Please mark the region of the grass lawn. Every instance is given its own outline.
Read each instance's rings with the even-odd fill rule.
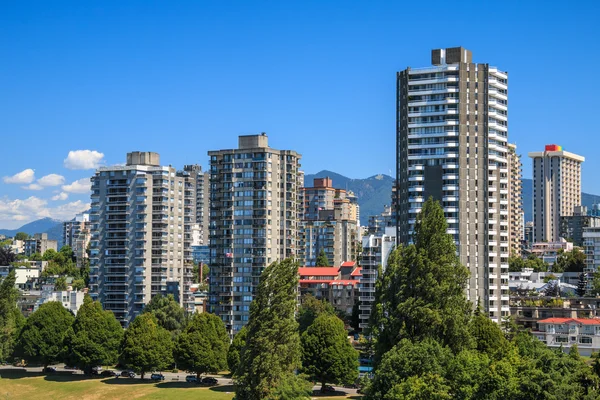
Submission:
[[[155,383],[151,381],[142,381],[138,379],[114,378],[91,378],[80,375],[61,374],[41,375],[19,371],[12,371],[2,370],[0,374],[0,400],[15,399],[100,400],[110,399],[121,400],[143,399],[210,400],[232,400],[234,390],[233,386],[219,386],[211,388],[193,386],[184,382],[169,382]],[[358,399],[358,396],[349,397],[341,396],[333,397],[315,397],[320,400],[348,399]]]

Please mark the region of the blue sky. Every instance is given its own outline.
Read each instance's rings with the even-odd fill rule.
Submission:
[[[531,177],[531,164],[525,153],[542,149],[545,143],[562,144],[565,150],[584,155],[583,191],[600,194],[600,183],[593,178],[600,164],[596,156],[600,143],[595,117],[600,81],[597,77],[598,56],[597,2],[494,2],[264,1],[20,1],[0,1],[0,133],[2,138],[0,178],[9,177],[0,181],[0,227],[13,228],[43,216],[66,218],[86,207],[90,197],[82,186],[98,164],[124,163],[126,152],[134,150],[158,151],[164,164],[199,163],[206,167],[208,150],[236,147],[238,135],[268,132],[271,147],[296,150],[303,154],[303,169],[310,174],[326,168],[357,179],[395,170],[395,72],[404,68],[429,65],[431,49],[461,45],[473,51],[474,62],[486,62],[509,72],[509,138],[524,156],[524,177]]]

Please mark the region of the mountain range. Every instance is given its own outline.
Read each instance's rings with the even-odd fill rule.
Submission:
[[[47,233],[50,240],[56,240],[60,242],[62,241],[63,222],[62,221],[49,218],[43,218],[24,225],[17,229],[12,230],[6,229],[0,229],[0,235],[4,235],[8,237],[14,237],[17,232],[24,232],[30,235],[38,233]]]

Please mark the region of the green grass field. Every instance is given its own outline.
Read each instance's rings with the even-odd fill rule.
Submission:
[[[209,388],[192,386],[184,382],[168,382],[156,383],[149,381],[142,382],[138,379],[91,378],[80,375],[60,374],[42,375],[17,371],[0,371],[0,400],[15,399],[100,400],[111,399],[119,400],[146,399],[168,399],[185,400],[189,399],[202,400],[232,400],[234,390],[233,386],[220,386]],[[319,400],[345,399],[344,395],[334,397],[318,397]],[[348,397],[355,400],[360,397]]]

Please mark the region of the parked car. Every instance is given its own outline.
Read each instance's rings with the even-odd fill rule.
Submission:
[[[151,375],[151,380],[160,381],[165,380],[165,376],[160,373],[157,374],[155,373]]]
[[[117,371],[113,370],[105,370],[100,373],[101,376],[109,377],[113,377],[118,376],[121,374]]]
[[[359,385],[355,383],[351,383],[353,384],[348,384],[344,385],[344,388],[357,389],[359,389]]]
[[[199,381],[197,377],[193,375],[190,375],[186,376],[186,382],[191,383],[199,383]]]
[[[322,392],[327,393],[331,393],[336,392],[335,388],[334,387],[329,385],[325,385],[322,389]]]
[[[99,375],[102,371],[103,370],[101,366],[95,366],[97,367],[92,367],[91,372],[92,375]]]
[[[52,373],[56,372],[56,368],[55,367],[47,366],[49,367],[45,367],[43,370],[44,373]]]
[[[210,385],[214,385],[218,384],[218,380],[216,378],[212,377],[203,377],[201,381],[202,384]]]
[[[122,377],[136,378],[136,374],[132,371],[122,371],[121,374]]]

